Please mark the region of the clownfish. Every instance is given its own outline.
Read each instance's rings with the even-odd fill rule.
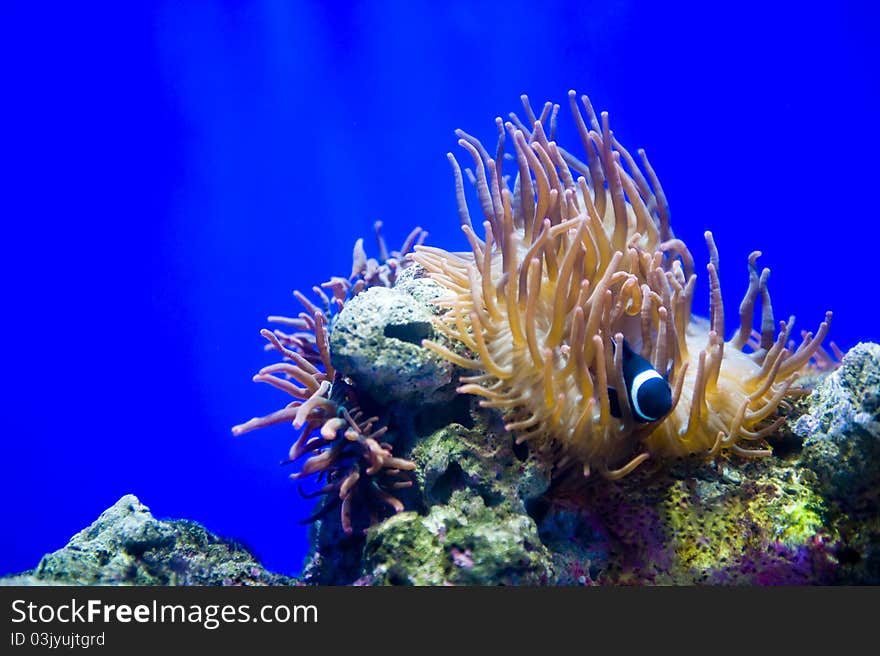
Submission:
[[[643,423],[655,421],[666,415],[672,408],[672,391],[667,379],[656,370],[647,359],[632,350],[627,341],[623,339],[622,368],[627,397],[633,418],[637,421]],[[608,387],[611,414],[619,419],[622,415],[617,390]]]

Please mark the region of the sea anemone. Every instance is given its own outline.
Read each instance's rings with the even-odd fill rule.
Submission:
[[[378,427],[380,417],[365,417],[359,406],[355,387],[332,365],[329,343],[329,333],[333,320],[345,303],[364,289],[374,286],[392,286],[400,268],[407,265],[406,254],[413,245],[422,243],[427,233],[419,228],[413,229],[400,250],[389,253],[380,232],[381,221],[374,225],[382,261],[366,257],[361,238],[354,244],[352,273],[348,278],[334,277],[313,291],[321,300],[323,309],[296,290],[293,294],[306,310],[296,317],[270,316],[269,321],[293,328],[295,332],[260,330],[268,346],[283,357],[283,361],[263,368],[253,377],[253,381],[267,383],[285,392],[294,399],[283,408],[266,416],[256,417],[231,429],[234,435],[277,424],[290,423],[301,432],[282,464],[293,463],[305,457],[300,470],[290,476],[295,480],[314,474],[320,486],[315,492],[300,492],[306,498],[321,496],[325,499],[305,522],[315,521],[339,505],[341,526],[346,533],[352,533],[355,518],[361,515],[369,518],[369,526],[376,523],[384,507],[400,513],[404,506],[393,492],[413,485],[406,472],[415,469],[414,463],[394,456],[392,444],[378,441],[388,430],[387,426]],[[330,289],[331,297],[322,289]]]
[[[496,118],[499,139],[494,158],[476,137],[457,130],[460,144],[473,160],[474,170],[467,170],[483,213],[483,239],[474,230],[465,196],[462,171],[453,154],[447,154],[454,172],[460,222],[473,252],[457,253],[419,245],[412,256],[452,297],[435,301],[446,310],[435,324],[439,331],[467,349],[457,351],[427,339],[422,344],[474,375],[462,376],[459,392],[480,396],[482,406],[500,409],[517,440],[554,459],[560,471],[597,471],[610,480],[625,476],[646,460],[697,454],[760,457],[770,454],[765,441],[783,422],[780,411],[796,391],[795,378],[817,352],[830,327],[831,312],[814,335],[808,332],[795,350],[790,342],[794,316],[776,326],[767,286],[769,270],[757,271],[758,250],[748,257],[749,287],[739,307],[739,329],[725,342],[718,252],[711,232],[704,233],[709,252],[710,318],[702,319],[691,314],[696,279],[694,259],[688,247],[672,233],[666,196],[643,150],[638,151],[641,166],[610,132],[607,111],[597,117],[587,96],[581,96],[586,121],[573,90],[568,97],[587,161],[582,161],[555,143],[558,106],[547,102],[538,118],[523,95],[526,125],[512,113],[509,123]],[[626,354],[634,352],[669,397],[658,417],[644,411],[646,400],[625,370]],[[516,173],[512,187],[502,171],[506,138],[513,142]],[[756,309],[761,315],[759,332],[751,328]]]

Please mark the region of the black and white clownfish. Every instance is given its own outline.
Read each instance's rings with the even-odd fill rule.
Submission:
[[[657,420],[666,415],[672,409],[672,393],[667,378],[655,369],[648,360],[632,350],[627,341],[623,339],[622,369],[627,396],[633,417],[638,422],[645,423]],[[616,390],[608,387],[611,415],[620,418],[622,414]]]

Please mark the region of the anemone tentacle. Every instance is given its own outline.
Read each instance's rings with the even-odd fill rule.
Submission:
[[[329,332],[332,319],[345,302],[364,289],[377,285],[391,286],[401,268],[409,264],[405,258],[412,247],[423,242],[428,233],[417,227],[410,233],[399,251],[388,251],[380,232],[381,222],[376,222],[375,229],[381,261],[367,257],[360,238],[354,246],[352,272],[349,278],[336,277],[312,290],[321,301],[320,307],[299,291],[293,293],[305,310],[296,317],[270,316],[268,321],[292,328],[297,332],[263,329],[260,334],[268,341],[267,348],[281,354],[283,361],[262,368],[252,379],[282,390],[294,399],[285,407],[266,416],[257,417],[231,428],[235,435],[282,423],[289,423],[300,432],[282,465],[303,461],[299,470],[290,476],[294,479],[314,476],[320,488],[313,492],[299,491],[306,498],[324,496],[319,508],[303,522],[315,521],[339,506],[342,530],[352,534],[357,515],[368,514],[370,526],[377,522],[384,507],[400,513],[404,506],[393,493],[414,483],[407,473],[415,468],[414,463],[394,455],[392,445],[379,439],[388,431],[387,426],[377,427],[379,417],[365,417],[358,406],[355,392],[332,364],[329,343]],[[329,288],[332,297],[324,293]]]

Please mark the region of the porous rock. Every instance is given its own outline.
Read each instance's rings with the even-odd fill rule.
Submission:
[[[474,404],[468,426],[452,422],[420,438],[410,456],[417,466],[415,471],[426,514],[402,513],[368,531],[364,554],[364,579],[373,584],[458,585],[532,585],[553,583],[556,575],[550,551],[541,543],[535,522],[528,512],[529,507],[545,493],[550,484],[550,467],[536,458],[527,449],[517,450],[496,413],[483,411]]]
[[[824,495],[838,502],[849,510],[876,509],[880,494],[880,345],[872,343],[860,343],[846,353],[839,368],[821,382],[807,400],[807,411],[794,422],[793,431],[804,439],[801,463],[816,474],[818,484]]]
[[[72,537],[65,547],[43,557],[35,569],[6,579],[5,583],[13,585],[46,585],[51,584],[74,585],[295,585],[295,579],[266,571],[242,545],[216,536],[197,523],[186,520],[157,520],[134,495],[128,494],[102,513],[95,522]]]
[[[383,404],[402,403],[441,403],[454,398],[456,382],[453,377],[454,365],[421,346],[422,338],[444,341],[431,324],[436,308],[422,299],[437,297],[436,283],[426,278],[409,278],[402,287],[387,288],[378,286],[367,289],[348,301],[334,321],[330,335],[330,347],[333,366],[353,381],[356,387]]]
[[[805,401],[806,411],[791,424],[792,431],[804,440],[799,464],[814,478],[814,486],[830,504],[826,522],[835,526],[841,537],[841,544],[837,553],[843,582],[850,584],[880,584],[880,345],[873,343],[859,343],[845,354],[839,368],[824,379]]]
[[[512,437],[506,433],[496,414],[474,408],[472,426],[450,423],[421,438],[411,453],[427,516],[410,512],[397,515],[370,530],[364,548],[364,581],[375,584],[450,585],[535,585],[552,583],[556,576],[550,551],[541,543],[536,524],[526,509],[546,491],[550,483],[550,468],[526,451],[515,452]]]
[[[527,515],[514,512],[503,506],[487,507],[481,496],[456,489],[448,504],[433,506],[425,517],[412,511],[396,515],[370,530],[364,551],[364,580],[374,584],[417,585],[537,585],[550,583],[554,577],[550,553],[540,542],[535,524]]]
[[[768,461],[748,462],[732,468],[690,459],[660,467],[643,468],[617,482],[591,478],[557,496],[536,519],[542,541],[552,553],[559,585],[795,585],[837,582],[838,572],[834,550],[839,544],[837,532],[823,524],[824,503],[799,476],[791,464]]]
[[[461,488],[480,495],[488,506],[504,505],[516,512],[525,513],[527,505],[540,497],[550,486],[551,466],[537,459],[527,448],[516,453],[512,437],[504,431],[503,426],[495,414],[479,411],[474,413],[476,424],[471,427],[451,423],[422,438],[412,451],[411,457],[417,465],[416,476],[426,506],[448,503],[453,493]]]

